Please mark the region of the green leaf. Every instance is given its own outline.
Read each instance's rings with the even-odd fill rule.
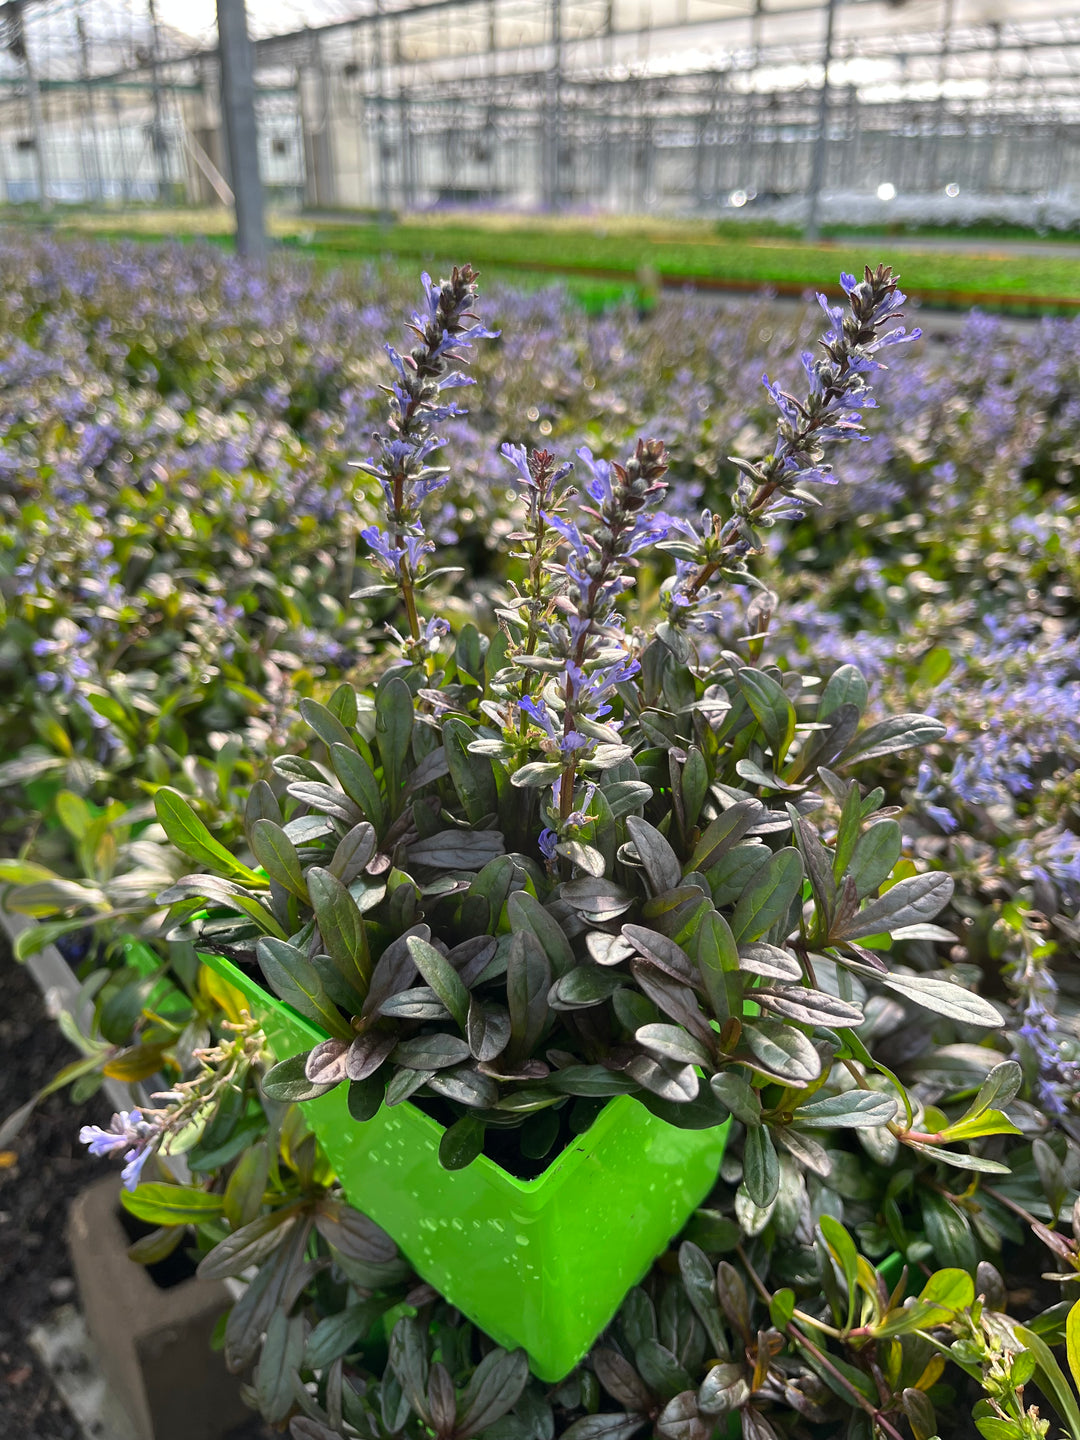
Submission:
[[[752,991],[753,1000],[764,1010],[802,1024],[838,1029],[861,1026],[864,1018],[861,1008],[827,993],[802,986],[777,987]]]
[[[779,1191],[780,1177],[779,1161],[768,1128],[760,1124],[747,1129],[744,1144],[743,1169],[743,1182],[750,1198],[757,1207],[763,1210],[771,1206]]]
[[[634,1359],[637,1370],[653,1394],[666,1403],[676,1395],[694,1388],[690,1376],[669,1349],[656,1339],[646,1339],[635,1351]]]
[[[221,1241],[203,1258],[198,1267],[199,1278],[206,1280],[216,1280],[238,1276],[252,1265],[257,1265],[281,1243],[283,1229],[290,1226],[296,1217],[287,1206],[264,1215],[259,1215]]]
[[[519,1061],[530,1057],[543,1032],[549,1013],[547,997],[551,984],[550,964],[540,943],[531,932],[521,931],[514,935],[509,949],[506,982],[512,1037],[508,1059]]]
[[[932,920],[951,898],[955,887],[952,877],[943,872],[935,871],[926,874],[911,876],[901,880],[855,915],[851,920],[831,933],[830,940],[852,939],[883,933]]]
[[[458,1120],[444,1131],[439,1146],[439,1162],[445,1170],[456,1170],[466,1168],[483,1151],[485,1124],[476,1116],[465,1116]]]
[[[616,971],[597,966],[586,965],[576,967],[558,980],[551,988],[549,1003],[555,1009],[570,1009],[589,1008],[606,1000],[626,983],[626,976]]]
[[[976,1139],[994,1135],[1005,1134],[1018,1135],[1024,1133],[1001,1112],[992,1108],[985,1111],[979,1116],[953,1123],[940,1132],[940,1141],[953,1143],[959,1141]]]
[[[983,1027],[1000,1028],[1002,1024],[1001,1015],[992,1003],[948,980],[916,975],[878,974],[867,967],[859,967],[859,971],[897,993],[933,1011],[966,1024]]]
[[[758,1094],[745,1078],[732,1069],[713,1075],[710,1079],[710,1085],[714,1093],[739,1122],[751,1129],[760,1126],[762,1109]]]
[[[84,913],[67,920],[43,921],[28,926],[19,932],[15,939],[12,951],[15,959],[21,962],[25,961],[64,935],[87,930],[88,917]],[[8,902],[11,909],[15,908],[9,895]]]
[[[435,1072],[419,1072],[425,1074],[427,1087],[436,1094],[462,1105],[486,1110],[496,1106],[499,1100],[498,1087],[494,1081],[471,1066],[461,1066]]]
[[[1071,1308],[1066,1319],[1066,1336],[1067,1358],[1074,1384],[1080,1390],[1080,1299]]]
[[[1004,1060],[993,1067],[985,1077],[974,1099],[957,1123],[975,1118],[992,1106],[1000,1107],[1009,1103],[1019,1091],[1023,1082],[1023,1072],[1016,1060]]]
[[[576,960],[570,943],[558,922],[534,895],[523,889],[511,894],[507,903],[507,913],[512,931],[528,930],[537,938],[548,958],[553,976],[558,979],[575,967]]]
[[[712,1063],[710,1054],[703,1044],[680,1027],[662,1023],[651,1023],[638,1028],[635,1035],[637,1042],[651,1054],[661,1059],[669,1059],[681,1064],[690,1064],[708,1066]]]
[[[713,1354],[726,1359],[729,1352],[716,1294],[714,1268],[703,1251],[695,1244],[687,1240],[679,1246],[678,1256],[680,1272],[689,1301],[708,1335]]]
[[[975,1299],[975,1284],[968,1272],[958,1268],[946,1268],[937,1271],[930,1276],[918,1298],[921,1303],[936,1307],[932,1316],[923,1320],[923,1328],[929,1328],[935,1325],[948,1323],[958,1314],[968,1309]]]
[[[477,738],[475,731],[461,719],[451,716],[443,720],[442,737],[450,779],[470,822],[474,824],[496,811],[498,804],[497,790],[490,761],[484,756],[471,753],[468,746]]]
[[[639,780],[624,780],[601,785],[613,820],[617,820],[644,806],[652,797],[652,787]]]
[[[465,1040],[448,1032],[421,1033],[411,1039],[401,1041],[390,1056],[394,1064],[417,1070],[433,1071],[459,1064],[469,1059],[471,1050]]]
[[[628,1440],[651,1422],[646,1414],[630,1414],[619,1412],[603,1412],[595,1414],[587,1414],[572,1423],[562,1434],[561,1440]]]
[[[381,789],[376,777],[367,761],[354,749],[342,744],[335,744],[330,747],[330,756],[334,771],[345,793],[362,812],[367,821],[380,831],[385,821],[385,806]]]
[[[373,826],[367,821],[361,821],[350,829],[337,843],[332,859],[326,869],[347,887],[358,879],[373,857],[377,845]]]
[[[759,801],[749,799],[736,803],[711,822],[699,840],[688,863],[686,873],[705,872],[717,863],[728,850],[737,843],[754,822],[764,811]]]
[[[396,814],[403,786],[403,766],[410,747],[414,717],[412,696],[408,686],[400,676],[385,677],[380,681],[376,694],[376,737],[383,766],[386,790]]]
[[[861,819],[861,805],[860,790],[856,781],[850,781],[843,799],[835,844],[834,876],[838,884],[841,882],[860,837]]]
[[[53,772],[64,770],[66,763],[63,757],[38,753],[28,750],[19,756],[0,765],[0,788],[26,784]]]
[[[184,1227],[180,1226],[160,1227],[143,1236],[129,1247],[127,1252],[128,1258],[136,1263],[149,1266],[167,1259],[180,1245],[184,1238]]]
[[[94,818],[86,801],[80,796],[69,790],[62,790],[56,795],[55,804],[57,815],[65,829],[78,841],[85,840]]]
[[[821,1216],[818,1222],[819,1228],[832,1257],[841,1269],[848,1292],[848,1328],[853,1324],[855,1307],[858,1289],[859,1259],[858,1251],[853,1240],[843,1225],[833,1217],[827,1214]]]
[[[255,822],[260,819],[268,819],[279,825],[283,822],[280,805],[270,785],[264,780],[258,780],[252,786],[245,805],[244,822],[246,834],[250,837],[251,830]]]
[[[798,850],[793,847],[785,847],[771,856],[769,862],[755,875],[737,903],[731,926],[732,933],[737,943],[742,944],[758,939],[769,931],[773,925],[787,917],[793,901],[801,889],[803,878],[803,865]]]
[[[183,853],[214,871],[258,889],[265,889],[267,881],[243,865],[215,840],[184,798],[177,791],[162,786],[155,794],[155,810],[159,821],[171,842]]]
[[[836,899],[836,883],[833,868],[833,856],[827,851],[814,827],[789,803],[787,809],[792,825],[794,839],[802,857],[815,902],[827,925],[835,911]]]
[[[697,824],[699,815],[708,788],[709,780],[708,766],[702,753],[696,746],[692,746],[687,753],[687,759],[681,775],[681,787],[686,827],[691,831]]]
[[[561,1094],[566,1094],[587,1098],[604,1098],[618,1094],[633,1093],[639,1088],[636,1082],[621,1073],[598,1064],[594,1065],[572,1065],[552,1072],[546,1083],[549,1088]]]
[[[796,1297],[794,1291],[785,1287],[775,1292],[769,1304],[769,1313],[774,1326],[781,1331],[791,1322],[794,1313]]]
[[[853,1090],[836,1096],[813,1100],[795,1111],[795,1123],[813,1128],[845,1128],[876,1127],[886,1124],[895,1117],[899,1105],[893,1097],[873,1091]]]
[[[1023,1432],[1020,1422],[1003,1419],[992,1415],[988,1416],[978,1415],[973,1422],[984,1440],[1024,1440]]]
[[[289,1318],[284,1308],[276,1308],[270,1318],[254,1378],[254,1386],[260,1412],[271,1425],[279,1425],[286,1417],[293,1404],[294,1390],[294,1375],[303,1360],[305,1319],[300,1315]]]
[[[295,846],[281,827],[269,819],[257,819],[251,827],[250,841],[253,852],[267,875],[307,903],[308,894],[299,857]]]
[[[989,1174],[1007,1174],[1011,1173],[1008,1165],[987,1158],[949,1150],[937,1145],[927,1144],[907,1139],[905,1145],[916,1152],[946,1164],[954,1168]]]
[[[335,1038],[350,1040],[353,1036],[353,1030],[331,1001],[316,970],[295,946],[272,937],[261,937],[256,946],[256,954],[266,979],[276,994],[306,1018],[313,1020]]]
[[[363,918],[355,901],[346,886],[328,869],[312,866],[307,872],[306,881],[321,936],[327,951],[347,984],[366,996],[371,974],[371,963]]]
[[[317,1324],[308,1336],[304,1356],[305,1366],[315,1370],[323,1370],[345,1355],[358,1348],[381,1317],[381,1307],[378,1301],[367,1300],[349,1305],[338,1313],[328,1315]]]
[[[121,1203],[126,1210],[137,1218],[155,1226],[169,1226],[200,1223],[223,1215],[224,1197],[193,1187],[154,1182],[144,1182],[133,1191],[121,1190]]]
[[[299,703],[300,714],[310,728],[326,746],[328,750],[336,743],[355,749],[354,739],[336,714],[312,698],[302,698]]]
[[[846,766],[914,748],[922,748],[944,736],[948,728],[941,722],[922,713],[904,713],[876,724],[861,732],[839,757],[837,764]]]
[[[821,1072],[820,1057],[807,1037],[794,1028],[777,1021],[756,1019],[748,1021],[744,1028],[742,1037],[751,1056],[747,1063],[783,1083],[802,1086],[818,1078]]]
[[[1066,1425],[1073,1440],[1080,1440],[1080,1414],[1075,1397],[1051,1350],[1036,1332],[1022,1325],[1016,1325],[1015,1331],[1019,1339],[1034,1353],[1037,1365],[1033,1378],[1036,1385],[1051,1402]]]
[[[884,819],[869,826],[858,838],[846,871],[855,885],[860,900],[872,893],[890,876],[902,852],[902,833],[898,823],[891,819]]]
[[[473,681],[481,686],[483,682],[483,659],[480,634],[476,626],[470,622],[466,622],[458,633],[455,648],[455,665],[461,678]]]
[[[935,646],[926,653],[919,664],[916,680],[918,685],[930,688],[936,687],[948,674],[952,665],[952,656],[945,646]]]
[[[782,686],[768,674],[751,668],[737,670],[736,680],[740,690],[767,738],[777,767],[781,765],[794,736],[796,723],[795,709]]]
[[[959,1206],[942,1194],[924,1189],[919,1197],[926,1237],[933,1248],[938,1263],[962,1271],[974,1271],[978,1262],[978,1251],[969,1217]]]
[[[327,710],[337,718],[347,728],[355,727],[359,717],[359,710],[356,691],[350,684],[344,682],[337,686],[327,701]]]
[[[743,983],[740,975],[738,950],[730,928],[724,918],[716,910],[711,910],[703,917],[696,936],[696,960],[713,1015],[721,1022],[733,1015],[741,1019]]]
[[[225,1191],[224,1204],[224,1213],[233,1229],[237,1230],[255,1219],[261,1207],[269,1172],[269,1152],[267,1143],[262,1141],[244,1149],[230,1177]]]
[[[56,872],[34,862],[22,859],[0,859],[0,882],[21,885],[47,884],[60,878]]]
[[[913,1387],[908,1387],[902,1393],[902,1407],[911,1425],[914,1440],[936,1440],[937,1422],[934,1405],[925,1392]]]
[[[627,816],[626,826],[654,894],[660,894],[679,885],[682,878],[682,870],[674,850],[662,834],[646,821],[635,816]]]
[[[386,1086],[386,1071],[376,1070],[360,1081],[350,1081],[348,1090],[347,1103],[350,1115],[359,1123],[363,1123],[373,1118],[382,1105]]]
[[[318,1098],[335,1087],[331,1084],[320,1084],[309,1081],[305,1073],[306,1053],[290,1057],[272,1067],[262,1081],[262,1090],[268,1098],[289,1103],[296,1103]]]
[[[529,1379],[529,1361],[524,1349],[510,1352],[494,1348],[479,1362],[458,1402],[458,1413],[454,1433],[458,1440],[464,1440],[485,1430],[496,1422],[517,1404]]]
[[[464,1035],[467,1027],[469,1003],[469,993],[455,969],[443,955],[427,942],[418,936],[412,935],[407,938],[407,947],[410,955],[424,979],[453,1017]]]
[[[169,905],[198,896],[226,909],[238,911],[252,919],[260,931],[282,940],[286,939],[285,931],[267,908],[235,882],[218,876],[205,874],[185,877],[169,889],[158,894],[157,899],[159,905]]]
[[[1033,1156],[1040,1182],[1049,1204],[1055,1222],[1067,1197],[1069,1187],[1063,1166],[1049,1144],[1040,1137],[1033,1142]],[[1011,1133],[1021,1133],[1012,1126]],[[949,1138],[955,1138],[950,1134]]]
[[[409,845],[408,850],[409,865],[420,865],[438,870],[481,869],[504,853],[503,837],[500,832],[492,830],[471,831],[456,829],[448,829]]]
[[[850,663],[837,668],[828,681],[820,698],[817,715],[820,721],[824,721],[843,705],[853,704],[860,714],[865,710],[869,695],[868,685],[858,668]]]

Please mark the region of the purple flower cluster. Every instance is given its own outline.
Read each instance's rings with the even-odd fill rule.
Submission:
[[[1063,1031],[1055,1012],[1058,986],[1050,970],[1029,958],[1018,967],[1011,980],[1018,997],[1019,1024],[1013,1032],[1013,1057],[1034,1073],[1035,1097],[1044,1114],[1051,1118],[1058,1118],[1067,1114],[1073,1101],[1080,1097],[1080,1062],[1065,1058],[1062,1049]]]
[[[162,1132],[159,1121],[145,1119],[140,1111],[136,1109],[114,1114],[107,1129],[91,1125],[83,1126],[79,1133],[79,1141],[89,1147],[89,1152],[96,1156],[114,1158],[122,1154],[125,1164],[122,1174],[123,1185],[129,1190],[134,1190],[138,1184],[143,1167],[160,1142]]]

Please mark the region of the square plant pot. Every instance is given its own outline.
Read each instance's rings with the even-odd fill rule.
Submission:
[[[350,1202],[388,1232],[420,1275],[501,1346],[526,1349],[535,1375],[547,1382],[559,1381],[579,1362],[614,1315],[625,1296],[709,1192],[716,1180],[730,1122],[710,1130],[681,1130],[654,1116],[631,1095],[612,1098],[589,1129],[564,1149],[541,1176],[527,1182],[512,1176],[483,1154],[462,1170],[444,1170],[437,1157],[443,1128],[411,1103],[382,1108],[372,1120],[360,1124],[348,1114],[346,1085],[301,1105]],[[279,1061],[326,1039],[323,1032],[222,957],[201,955],[203,962],[245,995]]]
[[[68,1240],[83,1313],[103,1372],[115,1396],[128,1415],[140,1440],[222,1440],[251,1421],[251,1412],[242,1402],[240,1378],[227,1373],[222,1356],[210,1348],[215,1324],[234,1301],[224,1283],[189,1277],[162,1287],[143,1266],[132,1262],[127,1253],[131,1240],[124,1230],[119,1210],[117,1177],[108,1175],[78,1195],[69,1213]]]

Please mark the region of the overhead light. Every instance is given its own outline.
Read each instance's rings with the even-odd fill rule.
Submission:
[[[876,193],[878,199],[884,201],[890,201],[896,198],[896,186],[891,182],[886,181],[878,185]]]

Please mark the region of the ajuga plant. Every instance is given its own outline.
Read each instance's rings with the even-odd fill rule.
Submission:
[[[327,1032],[322,1044],[273,1068],[264,1081],[269,1097],[298,1102],[346,1084],[355,1121],[411,1099],[444,1122],[443,1163],[463,1166],[484,1148],[513,1167],[544,1162],[612,1096],[629,1093],[673,1125],[707,1128],[734,1116],[746,1126],[745,1187],[752,1204],[767,1208],[778,1193],[781,1152],[822,1169],[821,1131],[855,1126],[893,1154],[899,1144],[976,1171],[1002,1168],[967,1145],[1012,1126],[990,1101],[955,1125],[911,1099],[859,1038],[869,1006],[897,996],[966,1027],[999,1027],[1000,1014],[941,961],[913,970],[904,948],[950,942],[932,922],[953,891],[947,874],[918,872],[876,774],[884,757],[939,740],[945,727],[923,714],[902,714],[860,729],[868,685],[850,664],[827,679],[780,670],[763,660],[772,597],[759,586],[741,650],[700,657],[721,587],[755,584],[752,563],[766,529],[803,514],[833,477],[826,455],[856,438],[883,347],[914,337],[889,327],[904,300],[888,267],[843,278],[847,306],[831,307],[819,354],[804,356],[808,391],[798,399],[764,380],[779,415],[772,453],[734,462],[739,476],[724,514],[704,514],[698,526],[664,513],[665,445],[643,437],[622,462],[579,451],[577,461],[508,444],[502,450],[523,502],[513,541],[518,568],[489,635],[422,615],[436,580],[424,506],[450,484],[435,426],[461,412],[445,392],[469,382],[462,369],[473,342],[492,338],[472,313],[477,277],[467,265],[436,285],[427,276],[408,354],[392,349],[387,422],[365,467],[383,494],[384,522],[364,532],[383,592],[401,597],[398,655],[370,693],[345,685],[299,707],[318,744],[304,755],[280,754],[249,796],[243,857],[218,845],[177,792],[158,791],[158,817],[176,846],[208,867],[162,893],[172,931],[197,924],[199,947],[259,969],[270,989]],[[650,575],[667,566],[656,626],[640,628],[639,564],[650,551]]]

